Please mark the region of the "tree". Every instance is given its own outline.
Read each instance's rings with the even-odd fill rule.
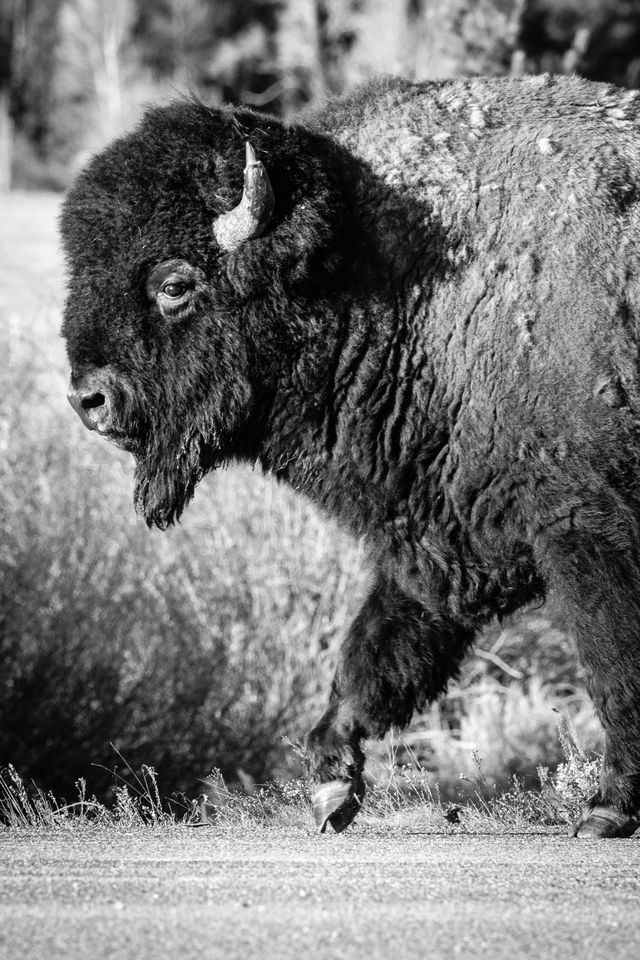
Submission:
[[[247,102],[259,108],[264,106],[277,107],[268,89],[278,80],[274,51],[278,0],[217,0],[216,4],[205,0],[147,0],[139,9],[133,32],[142,56],[142,63],[151,70],[156,81],[168,78],[176,89],[193,91],[209,102]]]
[[[0,187],[8,189],[11,182],[11,166],[15,137],[21,135],[37,154],[44,155],[50,127],[52,100],[52,80],[55,70],[55,51],[58,37],[57,28],[60,0],[0,0]]]
[[[11,183],[12,125],[10,109],[13,50],[16,0],[3,0],[0,4],[0,192],[9,191]]]
[[[589,78],[634,87],[640,86],[640,6],[636,0],[528,0],[522,16],[519,43],[526,59],[527,69],[531,71],[568,72],[576,71]]]
[[[59,62],[64,65],[67,91],[75,86],[75,96],[82,96],[93,105],[93,126],[95,139],[101,144],[122,132],[128,121],[128,95],[136,64],[131,41],[131,30],[135,15],[135,0],[110,0],[109,4],[98,0],[64,0],[60,18],[62,39],[59,52]]]
[[[441,78],[480,73],[497,74],[509,72],[515,48],[519,18],[525,0],[398,0],[394,3],[383,0],[287,0],[282,5],[278,28],[278,48],[282,83],[286,92],[285,112],[292,112],[307,103],[320,100],[328,93],[339,92],[362,80],[382,73],[400,75],[416,80]]]

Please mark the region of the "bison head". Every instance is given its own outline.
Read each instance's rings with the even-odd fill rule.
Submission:
[[[262,431],[282,376],[311,337],[328,336],[304,309],[312,288],[320,289],[335,266],[346,236],[341,196],[325,139],[247,111],[212,110],[196,102],[183,102],[149,112],[139,127],[94,158],[79,177],[64,205],[61,226],[70,274],[63,330],[71,367],[70,402],[86,425],[135,455],[135,504],[148,523],[164,528],[179,516],[199,480],[220,462],[236,457],[258,457]]]

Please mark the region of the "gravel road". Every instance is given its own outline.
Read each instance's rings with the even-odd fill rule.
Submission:
[[[0,832],[0,958],[58,960],[140,960],[166,958],[293,960],[470,957],[474,960],[531,957],[540,960],[578,956],[590,960],[640,957],[640,844],[638,840],[576,841],[561,835],[440,835],[386,831],[320,836],[299,831],[253,829],[248,836],[218,832],[212,829],[161,828],[134,831],[89,829],[64,833]]]

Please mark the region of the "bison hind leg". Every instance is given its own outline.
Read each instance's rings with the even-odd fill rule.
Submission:
[[[571,829],[571,836],[582,838],[630,837],[640,825],[640,523],[636,524],[630,511],[622,512],[613,495],[606,499],[603,492],[601,500],[576,511],[570,527],[554,526],[538,543],[538,563],[564,603],[572,621],[580,659],[585,671],[587,686],[605,733],[605,743],[599,788]]]

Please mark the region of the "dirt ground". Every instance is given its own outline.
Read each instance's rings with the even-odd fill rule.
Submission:
[[[93,828],[54,833],[13,831],[0,833],[0,956],[5,960],[41,957],[50,960],[127,960],[153,958],[253,958],[287,960],[469,957],[473,960],[534,957],[540,960],[578,956],[593,960],[640,956],[640,844],[638,840],[576,841],[560,834],[516,835],[436,835],[419,832],[349,830],[340,836],[253,828],[250,835],[224,833],[212,828],[152,828],[130,832]]]

